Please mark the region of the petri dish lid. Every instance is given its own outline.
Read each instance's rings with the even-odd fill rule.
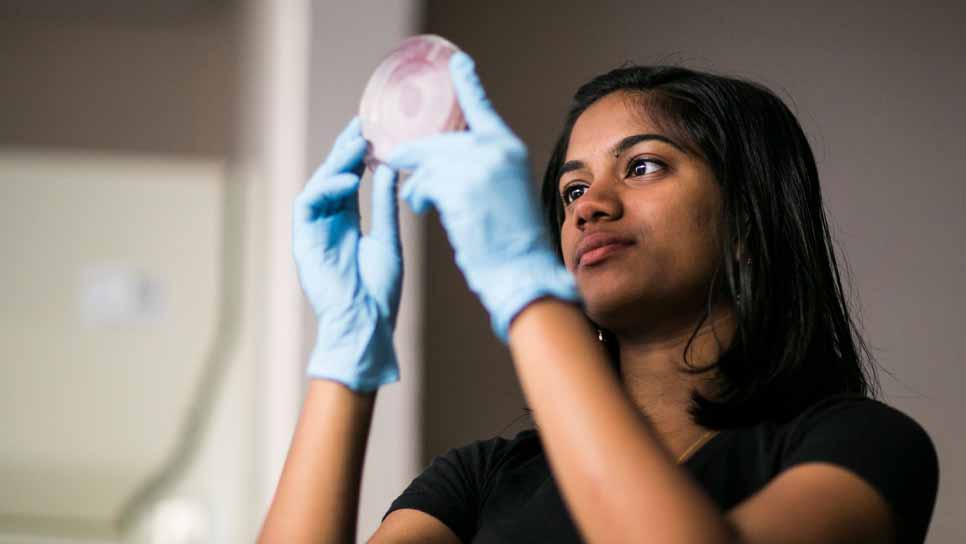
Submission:
[[[372,74],[362,95],[359,112],[363,137],[370,143],[366,162],[371,167],[386,160],[397,146],[403,143],[444,132],[464,130],[466,125],[451,82],[448,66],[449,59],[459,48],[438,35],[424,34],[408,38],[388,54]]]

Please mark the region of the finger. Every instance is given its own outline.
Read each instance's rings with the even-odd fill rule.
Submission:
[[[352,171],[358,169],[362,162],[367,148],[367,144],[361,133],[361,121],[357,115],[349,123],[338,136],[328,156],[318,170],[324,175]]]
[[[304,190],[295,200],[295,207],[296,219],[303,221],[313,221],[319,217],[332,215],[337,212],[357,207],[357,202],[353,197],[358,190],[360,181],[358,176],[350,173],[322,176],[317,173],[309,182]]]
[[[449,68],[454,89],[465,118],[471,130],[478,133],[513,134],[502,119],[495,111],[483,88],[475,69],[475,63],[466,53],[458,51],[450,59]]]
[[[393,247],[398,248],[400,244],[398,233],[398,207],[396,197],[396,174],[389,166],[379,165],[373,175],[372,220],[369,236]]]
[[[398,146],[394,151],[387,162],[388,165],[397,170],[416,170],[422,164],[433,157],[444,156],[452,156],[473,144],[473,135],[465,133],[443,133]]]
[[[433,172],[428,169],[422,169],[409,178],[403,186],[400,192],[400,196],[410,207],[415,213],[420,214],[424,213],[433,203],[432,186],[434,182],[438,183],[438,180],[434,180]]]

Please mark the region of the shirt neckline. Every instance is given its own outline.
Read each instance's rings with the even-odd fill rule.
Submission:
[[[680,463],[680,466],[686,466],[703,459],[713,454],[714,450],[718,449],[718,444],[722,443],[724,437],[729,435],[730,429],[720,429],[718,433],[716,434],[695,451],[686,459]]]

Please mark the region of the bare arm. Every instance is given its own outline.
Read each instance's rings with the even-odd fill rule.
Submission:
[[[640,541],[641,535],[648,535],[655,543],[725,543],[734,541],[731,526],[701,489],[681,470],[624,393],[606,362],[606,355],[587,327],[586,320],[574,305],[547,298],[531,304],[518,315],[510,329],[510,347],[520,382],[538,425],[547,455],[564,497],[585,540],[607,542]]]
[[[564,497],[584,538],[592,542],[641,542],[644,535],[650,542],[715,544],[720,543],[894,543],[890,514],[884,499],[865,481],[841,467],[815,463],[796,466],[778,476],[760,491],[724,515],[663,447],[645,419],[640,417],[608,367],[605,354],[587,327],[586,321],[576,306],[548,298],[530,304],[517,317],[510,328],[510,347],[524,393],[538,423],[547,456]]]
[[[337,382],[326,380],[311,380],[309,388],[277,489],[259,538],[258,543],[352,542],[355,538],[361,472],[376,394],[358,394]]]

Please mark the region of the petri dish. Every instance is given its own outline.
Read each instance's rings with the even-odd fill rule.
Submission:
[[[396,147],[404,143],[443,132],[464,130],[466,125],[451,82],[448,66],[450,56],[460,49],[446,39],[436,35],[425,34],[407,38],[388,54],[371,75],[361,98],[359,110],[362,134],[369,144],[366,163],[372,169],[389,158]]]

